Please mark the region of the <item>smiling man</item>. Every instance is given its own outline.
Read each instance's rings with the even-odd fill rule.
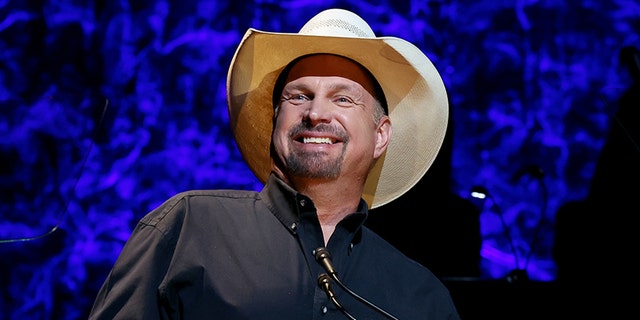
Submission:
[[[89,319],[357,319],[400,319],[459,320],[459,315],[446,287],[426,268],[407,257],[364,225],[370,209],[393,201],[414,186],[431,165],[444,139],[448,114],[447,96],[441,78],[427,57],[411,43],[395,37],[377,37],[362,18],[347,10],[331,9],[322,12],[307,22],[298,33],[272,33],[248,29],[231,62],[227,82],[230,122],[238,146],[247,164],[265,185],[261,191],[231,190],[192,190],[175,195],[145,216],[136,227],[103,285],[93,306]]]
[[[313,199],[326,244],[332,233],[336,224],[352,213],[359,204],[367,175],[375,162],[385,151],[391,134],[391,122],[377,96],[382,94],[376,81],[367,70],[356,62],[340,56],[324,54],[315,54],[300,58],[291,63],[281,75],[279,79],[285,79],[280,100],[275,112],[273,139],[273,172],[299,192]],[[281,89],[277,85],[274,94]]]

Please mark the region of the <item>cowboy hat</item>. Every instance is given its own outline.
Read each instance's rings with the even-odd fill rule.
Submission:
[[[368,176],[362,196],[370,208],[376,208],[395,200],[414,186],[423,176],[436,158],[445,136],[449,111],[446,91],[440,75],[428,57],[416,46],[402,39],[394,37],[376,37],[369,25],[358,15],[344,9],[329,9],[319,13],[307,22],[298,33],[281,33],[260,31],[252,28],[247,30],[231,62],[227,79],[227,96],[231,127],[240,151],[253,173],[264,183],[271,172],[270,148],[274,108],[271,102],[275,83],[282,70],[292,61],[301,56],[318,53],[336,54],[355,60],[369,70],[380,84],[386,98],[389,116],[393,127],[393,134],[387,150],[378,160]]]

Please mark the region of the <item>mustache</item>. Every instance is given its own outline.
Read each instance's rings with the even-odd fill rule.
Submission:
[[[292,137],[307,132],[313,132],[328,133],[339,138],[344,142],[348,142],[349,138],[348,134],[346,133],[344,129],[324,123],[314,125],[307,123],[303,122],[299,123],[290,129],[289,136]]]

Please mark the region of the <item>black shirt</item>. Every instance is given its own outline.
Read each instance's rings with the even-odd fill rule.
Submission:
[[[261,192],[226,190],[200,190],[183,192],[174,196],[140,220],[99,292],[91,313],[90,319],[313,319],[346,319],[345,315],[336,308],[318,284],[318,276],[327,272],[315,259],[314,250],[325,245],[312,201],[272,175]],[[359,211],[350,215],[338,224],[326,247],[339,279],[351,290],[399,319],[459,319],[448,290],[427,268],[411,260],[363,225],[368,213],[366,203],[361,199]],[[356,319],[385,319],[382,315],[350,295],[334,282],[332,286],[339,303]]]

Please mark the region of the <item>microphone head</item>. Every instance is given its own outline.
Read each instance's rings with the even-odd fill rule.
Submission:
[[[318,263],[323,266],[324,269],[335,279],[336,275],[336,271],[333,267],[331,260],[331,256],[329,252],[326,248],[322,247],[320,247],[315,250],[315,258]]]
[[[321,287],[330,286],[330,277],[325,273],[323,273],[318,276],[318,283]]]
[[[319,262],[326,259],[331,259],[331,256],[328,250],[324,247],[320,247],[315,250],[315,259]]]

